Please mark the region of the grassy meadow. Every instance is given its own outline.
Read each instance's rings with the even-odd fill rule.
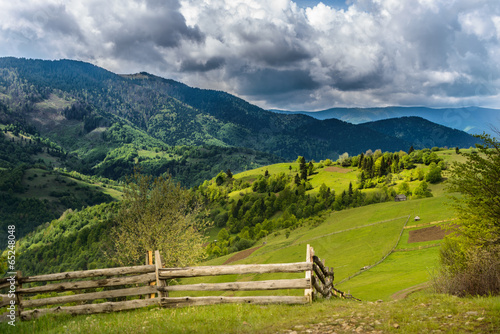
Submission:
[[[330,333],[358,332],[401,333],[448,332],[495,333],[500,327],[500,297],[480,298],[460,298],[435,294],[428,286],[438,265],[440,239],[409,243],[410,233],[455,218],[444,184],[430,185],[434,197],[396,202],[387,202],[339,211],[324,212],[287,233],[283,230],[274,232],[257,242],[253,247],[259,247],[249,256],[231,264],[304,262],[306,254],[306,245],[310,243],[318,257],[326,260],[326,266],[334,267],[336,288],[349,293],[363,301],[331,299],[326,301],[320,298],[309,305],[221,305],[172,309],[151,308],[117,313],[82,316],[52,315],[33,321],[17,323],[15,328],[0,323],[0,331],[7,333],[166,333]],[[338,193],[357,180],[357,168],[347,168],[342,171],[319,168],[310,181],[315,189],[324,182]],[[169,284],[215,283],[237,281],[249,281],[291,278],[301,278],[305,274],[279,274],[253,275],[249,274],[183,279]],[[170,296],[200,296],[303,295],[303,290],[279,290],[275,292],[174,292]],[[298,163],[287,163],[273,165],[241,173],[233,177],[250,183],[267,170],[271,173],[296,173]],[[221,265],[234,255],[233,253],[206,262],[201,265]],[[461,158],[452,150],[437,152],[450,162]],[[212,228],[207,235],[210,241],[216,239],[220,228]],[[412,171],[404,171],[395,182],[396,186],[407,178]],[[245,190],[230,193],[230,198],[237,198]],[[412,190],[419,181],[409,181]]]

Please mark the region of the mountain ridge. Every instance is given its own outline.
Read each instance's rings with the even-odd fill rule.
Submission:
[[[5,124],[19,122],[33,126],[69,151],[84,159],[90,156],[97,157],[102,161],[114,150],[125,144],[132,144],[137,149],[152,149],[159,146],[158,141],[169,147],[182,145],[193,146],[213,145],[221,147],[243,147],[278,156],[286,160],[293,160],[299,155],[318,160],[337,157],[344,152],[354,155],[369,149],[386,151],[407,150],[411,146],[418,146],[424,135],[411,141],[340,120],[330,120],[321,121],[307,115],[282,115],[265,110],[233,95],[223,92],[190,87],[182,83],[143,72],[127,75],[118,75],[94,65],[78,61],[66,60],[49,61],[12,58],[0,58],[0,101],[4,107],[0,109],[0,120]],[[477,141],[470,136],[455,142],[453,136],[445,136],[448,141],[436,140],[431,146],[470,146]],[[88,172],[99,163],[94,158],[84,171]],[[43,125],[50,120],[60,127],[51,124],[52,129],[44,129]],[[141,132],[142,140],[133,140]],[[90,135],[97,130],[101,135]]]
[[[496,109],[477,107],[473,106],[456,108],[440,108],[418,107],[389,106],[387,107],[365,108],[333,108],[317,111],[291,111],[271,109],[273,112],[285,114],[301,114],[310,116],[320,120],[335,118],[358,124],[392,118],[416,116],[421,117],[435,123],[466,132],[470,134],[480,134],[484,132],[491,134],[494,132],[490,127],[500,128],[500,110]]]

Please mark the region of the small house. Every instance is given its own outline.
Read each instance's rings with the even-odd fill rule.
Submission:
[[[402,201],[406,201],[407,199],[406,195],[402,194],[397,195],[395,197],[395,201],[397,202]]]

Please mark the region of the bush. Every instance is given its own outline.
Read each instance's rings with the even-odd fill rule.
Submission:
[[[492,138],[488,135],[476,136],[483,141],[484,145],[476,145],[481,154],[461,153],[467,158],[467,162],[455,162],[451,171],[451,176],[449,180],[449,188],[451,192],[461,193],[461,196],[452,196],[458,220],[454,222],[456,233],[446,237],[441,249],[441,270],[440,275],[436,280],[436,286],[443,291],[458,295],[481,295],[500,294],[500,207],[499,203],[500,193],[500,143],[496,138]]]
[[[434,280],[434,285],[437,292],[453,294],[461,297],[468,296],[475,296],[479,295],[484,296],[500,294],[500,247],[496,247],[492,249],[476,248],[472,248],[465,253],[462,253],[448,244],[441,249],[441,262],[448,265],[442,267],[440,274]]]
[[[241,239],[234,244],[234,247],[238,250],[236,251],[240,251],[251,247],[254,243],[252,240],[246,239],[242,238],[244,239]]]

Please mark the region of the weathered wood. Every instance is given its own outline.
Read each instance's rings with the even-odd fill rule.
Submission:
[[[324,285],[326,284],[325,280],[325,276],[323,272],[319,266],[315,263],[314,262],[313,267],[314,272],[318,278]]]
[[[72,282],[65,282],[50,284],[42,286],[26,288],[21,288],[17,290],[18,294],[38,293],[45,292],[57,292],[71,290],[77,290],[82,289],[104,287],[117,286],[131,284],[146,284],[156,279],[154,271],[153,273],[133,276],[128,276],[95,280]]]
[[[325,298],[330,298],[332,294],[332,292],[331,287],[326,286],[322,286],[319,283],[317,278],[313,276],[312,279],[312,285],[315,289],[318,292]]]
[[[306,263],[308,263],[311,267],[307,270],[305,274],[305,278],[311,280],[312,278],[312,272],[313,260],[314,252],[312,248],[309,244],[307,244],[306,253]],[[310,287],[304,290],[304,296],[309,300],[307,301],[312,302],[313,292],[312,286],[310,286]]]
[[[5,283],[0,284],[0,290],[6,288],[6,287],[10,287],[11,283],[9,282]],[[16,280],[16,284],[17,286],[17,282]]]
[[[140,299],[118,302],[109,302],[97,304],[88,304],[75,306],[71,306],[50,308],[31,310],[21,312],[21,320],[30,320],[46,314],[59,314],[63,313],[75,315],[99,313],[104,313],[127,310],[135,309],[159,304],[160,299],[154,298],[156,299]]]
[[[161,298],[161,305],[167,307],[201,306],[208,305],[234,303],[259,304],[305,304],[309,302],[308,298],[304,296],[263,296],[241,297],[229,297],[220,296],[216,297],[177,297]]]
[[[156,284],[158,288],[158,294],[160,298],[163,297],[168,297],[168,291],[160,290],[160,288],[162,288],[166,286],[166,284],[165,280],[159,278],[159,270],[162,269],[163,265],[162,263],[161,256],[158,250],[155,250],[155,266]]]
[[[324,274],[325,275],[327,275],[328,270],[325,266],[323,262],[316,256],[313,256],[313,261],[321,270]]]
[[[304,289],[311,286],[310,280],[306,279],[284,279],[282,280],[254,281],[246,282],[239,282],[217,283],[206,284],[206,283],[186,285],[175,285],[157,288],[160,291],[232,291],[242,291],[265,290],[294,289]]]
[[[147,251],[146,256],[146,265],[153,265],[153,252],[151,251]],[[151,294],[147,296],[145,297],[147,298],[155,298],[155,294]],[[151,282],[148,284],[152,286],[156,284],[155,282]],[[156,268],[155,271],[156,273]]]
[[[46,298],[27,300],[22,301],[25,308],[32,307],[37,307],[49,305],[60,304],[64,304],[72,302],[79,302],[100,299],[108,298],[112,298],[143,295],[157,292],[155,286],[145,286],[143,287],[139,287],[115,290],[104,291],[91,293],[85,293],[73,295],[52,297]]]
[[[111,276],[131,274],[137,274],[152,273],[156,270],[154,265],[144,265],[142,266],[122,267],[116,268],[98,269],[92,270],[78,271],[59,273],[42,275],[34,276],[27,276],[22,278],[22,283],[41,282],[59,280],[73,279],[88,278],[104,276]]]
[[[297,273],[306,271],[312,269],[312,263],[299,262],[297,263],[271,264],[228,265],[224,266],[207,266],[178,268],[168,268],[158,269],[159,277],[161,279],[203,276],[212,276],[238,274],[255,274],[276,273],[280,272],[287,273]]]
[[[15,297],[10,299],[8,294],[0,294],[0,307],[3,307],[10,304],[10,301],[13,299],[15,299]]]
[[[15,294],[16,298],[16,307],[17,305],[16,311],[16,315],[19,317],[24,308],[23,305],[23,298],[20,293],[17,293]],[[18,291],[22,289],[22,280],[23,276],[21,271],[17,271],[16,277],[17,275],[18,286],[16,290],[16,292],[20,292]]]

